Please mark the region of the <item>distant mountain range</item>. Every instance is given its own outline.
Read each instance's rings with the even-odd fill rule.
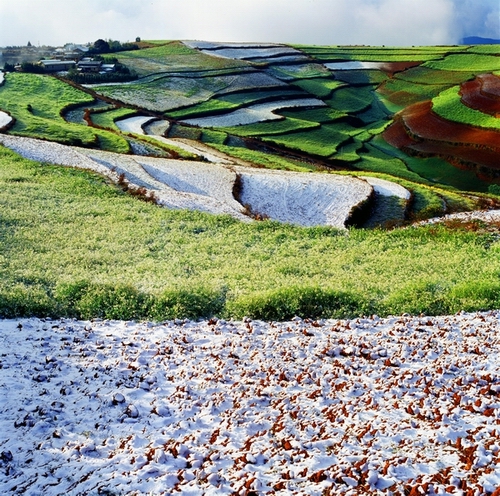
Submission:
[[[500,44],[500,39],[485,38],[476,36],[472,36],[468,37],[464,37],[462,40],[462,44],[468,45],[489,44]]]

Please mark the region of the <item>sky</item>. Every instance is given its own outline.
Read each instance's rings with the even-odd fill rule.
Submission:
[[[106,40],[133,41],[138,37],[142,39],[168,40],[172,39],[189,40],[296,43],[325,45],[336,44],[397,45],[403,46],[447,44],[456,44],[465,36],[478,36],[500,39],[500,0],[0,0],[0,46],[25,45],[30,42],[34,45],[60,46],[66,43],[88,43],[101,38]]]

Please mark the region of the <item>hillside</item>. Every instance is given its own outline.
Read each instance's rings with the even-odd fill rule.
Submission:
[[[31,496],[179,494],[230,495],[417,495],[498,496],[500,487],[499,442],[500,202],[500,56],[496,45],[421,47],[311,46],[165,41],[140,42],[141,49],[117,54],[120,63],[140,76],[129,83],[77,85],[62,75],[0,72],[0,493]]]
[[[496,223],[475,218],[449,218],[444,226],[385,231],[371,228],[406,227],[413,222],[455,213],[498,208],[499,58],[495,45],[395,48],[352,46],[300,46],[169,41],[141,43],[141,49],[117,54],[119,62],[140,76],[127,83],[76,85],[59,76],[8,72],[0,85],[0,142],[17,153],[0,148],[4,237],[3,288],[0,293],[0,315],[11,317],[36,315],[156,319],[177,317],[246,316],[268,319],[290,318],[294,315],[321,317],[410,312],[445,313],[461,310],[486,310],[498,306]]]

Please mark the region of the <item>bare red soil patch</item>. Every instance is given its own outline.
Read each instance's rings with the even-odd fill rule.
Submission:
[[[460,94],[461,96],[461,101],[466,105],[471,108],[496,117],[500,117],[500,78],[490,75],[492,77],[487,79],[487,91],[483,91],[484,79],[479,77],[471,81],[464,82],[461,86]]]
[[[492,74],[484,74],[477,77],[481,80],[482,84],[481,92],[486,95],[495,98],[500,99],[500,77],[496,76]]]
[[[432,101],[425,101],[413,105],[403,110],[400,115],[411,134],[426,140],[443,141],[459,144],[467,144],[473,146],[487,147],[495,150],[495,153],[500,153],[500,133],[495,131],[482,129],[467,125],[458,123],[444,119],[432,112]]]
[[[416,62],[414,61],[410,62],[387,62],[381,63],[380,68],[383,71],[387,73],[391,76],[396,73],[404,71],[413,67],[419,66],[423,62]]]
[[[448,121],[439,117],[432,112],[432,105],[430,101],[416,103],[402,111],[391,126],[384,133],[384,137],[388,143],[409,153],[427,156],[440,156],[452,164],[459,167],[474,168],[500,169],[500,133],[481,129]]]

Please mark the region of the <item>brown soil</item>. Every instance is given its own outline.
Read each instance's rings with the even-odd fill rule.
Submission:
[[[456,166],[476,169],[481,168],[500,170],[500,133],[481,129],[448,121],[439,117],[432,112],[432,104],[429,100],[415,104],[405,109],[396,117],[395,121],[384,133],[384,139],[393,146],[411,153],[426,156],[439,156]]]
[[[496,117],[500,116],[500,78],[492,75],[488,76],[492,76],[486,79],[487,90],[482,90],[485,83],[484,77],[479,77],[471,81],[468,81],[462,84],[460,92],[462,102],[466,105],[471,108]]]
[[[385,62],[380,65],[380,70],[381,70],[387,73],[391,76],[396,73],[404,71],[413,67],[419,66],[423,62],[416,62]]]
[[[496,76],[492,74],[484,74],[477,77],[481,80],[482,84],[481,92],[485,95],[490,97],[500,99],[500,77]]]
[[[500,133],[495,131],[482,129],[467,125],[457,123],[441,118],[432,112],[432,101],[425,101],[413,105],[404,109],[400,115],[411,134],[426,140],[443,141],[459,144],[466,144],[474,146],[488,147],[494,149],[496,153],[500,153]]]

